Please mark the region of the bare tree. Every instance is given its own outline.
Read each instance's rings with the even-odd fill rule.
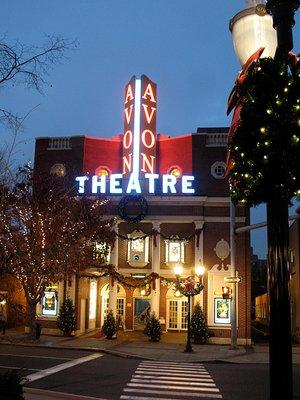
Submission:
[[[48,74],[48,70],[55,64],[60,62],[65,56],[66,51],[77,47],[77,40],[68,40],[60,36],[47,36],[47,39],[44,45],[40,46],[26,46],[18,41],[11,45],[4,43],[4,38],[0,39],[0,86],[10,84],[14,85],[18,83],[24,84],[29,88],[35,89],[42,93],[42,87],[46,82],[45,78]]]
[[[41,46],[26,46],[19,41],[12,44],[8,43],[5,37],[0,37],[0,89],[5,87],[19,85],[24,85],[41,93],[43,92],[43,88],[47,83],[46,78],[51,68],[56,64],[62,61],[66,56],[67,51],[76,49],[77,45],[77,40],[70,40],[66,39],[61,36],[47,36],[45,43]],[[11,135],[9,140],[2,142],[0,146],[0,185],[7,185],[11,184],[13,159],[18,143],[17,139],[25,120],[28,116],[37,106],[27,112],[25,116],[20,116],[16,113],[6,108],[1,99],[0,104],[0,124],[4,124],[10,131]],[[0,197],[0,204],[3,198]]]

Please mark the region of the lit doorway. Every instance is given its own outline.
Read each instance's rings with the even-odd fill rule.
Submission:
[[[116,311],[117,321],[120,317],[123,323],[125,320],[125,307],[126,293],[124,289],[121,285],[117,284],[117,307]],[[104,321],[106,316],[107,316],[109,305],[109,284],[105,284],[101,291],[102,304],[101,302],[101,326],[103,326]]]
[[[179,331],[183,330],[187,330],[187,321],[188,301],[186,296],[176,297],[173,289],[169,289],[167,293],[167,330],[175,330]]]
[[[136,288],[133,295],[134,308],[133,309],[134,324],[133,329],[136,330],[144,330],[147,321],[150,317],[151,313],[151,299],[150,292],[145,295],[141,295],[141,290],[140,288]]]

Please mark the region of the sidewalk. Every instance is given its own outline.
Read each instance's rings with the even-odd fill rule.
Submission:
[[[238,350],[230,350],[228,345],[193,345],[194,353],[185,353],[186,333],[178,333],[168,332],[162,335],[161,341],[157,343],[149,342],[147,337],[141,332],[128,332],[118,331],[117,339],[111,340],[107,340],[95,331],[80,337],[68,338],[60,336],[41,335],[41,337],[38,341],[29,339],[28,335],[14,331],[8,331],[6,335],[0,335],[0,344],[10,344],[26,346],[49,347],[93,351],[98,351],[122,357],[131,357],[143,359],[164,361],[187,362],[220,362],[243,363],[260,363],[264,364],[269,362],[268,350],[268,346],[264,345],[257,345],[249,347],[240,346]],[[300,365],[300,346],[293,346],[293,362]]]

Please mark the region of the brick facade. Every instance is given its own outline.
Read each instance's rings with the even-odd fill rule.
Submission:
[[[174,278],[173,265],[167,265],[165,257],[166,249],[165,237],[176,235],[180,238],[191,237],[184,245],[184,276],[191,274],[197,263],[202,262],[207,270],[204,280],[205,290],[193,301],[200,301],[207,316],[210,329],[213,334],[212,341],[219,343],[228,341],[230,337],[230,325],[214,323],[215,314],[214,299],[221,297],[222,282],[229,273],[230,265],[230,252],[223,260],[218,256],[216,250],[218,243],[226,246],[230,243],[229,230],[230,226],[229,215],[229,193],[227,179],[213,176],[212,170],[215,162],[226,162],[226,142],[227,128],[199,128],[197,133],[184,135],[176,138],[157,134],[157,168],[161,174],[167,173],[170,167],[178,165],[187,173],[195,176],[195,195],[164,195],[157,193],[146,197],[148,204],[148,213],[144,221],[133,225],[122,221],[118,216],[118,206],[121,196],[111,196],[107,212],[109,216],[114,216],[118,218],[115,229],[124,237],[137,230],[149,236],[149,260],[143,267],[131,266],[128,262],[128,240],[119,237],[117,245],[116,266],[119,272],[126,276],[137,273],[148,274],[152,271],[158,272],[162,278]],[[35,168],[39,173],[49,174],[53,165],[59,163],[65,166],[70,185],[74,185],[74,176],[89,172],[92,176],[100,165],[107,167],[111,173],[119,173],[121,166],[121,152],[122,136],[116,136],[110,140],[80,136],[69,138],[69,148],[51,149],[52,138],[36,139]],[[240,343],[250,342],[250,332],[250,240],[249,233],[238,235],[237,242],[237,270],[243,281],[238,285],[238,336]],[[103,321],[105,303],[109,303],[109,278],[100,278],[94,273],[78,279],[74,286],[74,300],[77,310],[77,333],[81,334],[92,329],[89,323],[89,305],[91,301],[89,291],[89,280],[96,279],[98,283],[96,304],[97,312],[95,326],[100,327]],[[122,296],[116,295],[124,308],[125,329],[135,329],[134,322],[135,307],[142,303],[143,297],[138,292],[118,284],[122,292]],[[182,299],[172,298],[172,290],[161,282],[159,288],[158,312],[164,329],[170,329],[170,302],[177,302],[182,307]],[[239,206],[237,210],[237,226],[249,225],[249,209]],[[198,248],[193,234],[198,226],[203,226]],[[159,249],[155,249],[152,232],[156,228],[161,234],[157,240]],[[153,293],[145,297],[146,303],[153,304]],[[156,264],[154,251],[159,253],[159,265]]]
[[[179,261],[183,267],[182,280],[193,274],[196,266],[202,264],[207,268],[203,280],[205,287],[202,293],[194,297],[193,302],[199,301],[203,308],[211,331],[214,335],[211,340],[219,343],[228,341],[230,334],[229,302],[222,300],[222,289],[225,277],[230,276],[230,223],[229,208],[230,204],[228,180],[224,176],[228,128],[198,128],[196,132],[174,137],[156,133],[156,85],[144,75],[139,79],[134,78],[126,85],[124,107],[124,133],[108,138],[81,136],[36,138],[34,173],[45,176],[62,173],[71,195],[99,195],[99,186],[109,200],[106,210],[107,217],[116,219],[114,229],[119,235],[111,252],[109,261],[123,276],[158,274],[160,279],[155,285],[133,290],[118,282],[113,283],[112,277],[100,277],[100,273],[87,267],[86,272],[80,276],[72,277],[69,283],[57,282],[58,306],[62,303],[65,291],[74,302],[77,314],[76,334],[82,334],[100,327],[109,307],[123,322],[124,329],[142,329],[142,317],[151,310],[159,317],[165,330],[186,330],[187,299],[176,294],[170,280],[175,279],[174,267]],[[238,285],[238,336],[240,343],[248,343],[250,339],[250,238],[248,233],[237,236],[237,270],[243,281]],[[142,222],[134,224],[123,221],[118,212],[118,206],[132,177],[139,183],[128,191],[142,194],[148,205],[148,210]],[[239,205],[236,211],[238,226],[249,225],[249,209]],[[46,326],[55,331],[56,316],[43,316],[43,309],[39,306],[38,313]],[[119,188],[123,194],[117,194],[118,188],[109,185],[110,180],[117,174],[121,180]],[[145,237],[133,247],[132,235]],[[154,190],[150,189],[151,178],[145,174],[152,176]],[[156,246],[153,238],[156,231]],[[139,84],[141,90],[135,91]],[[129,244],[132,248],[128,255]]]

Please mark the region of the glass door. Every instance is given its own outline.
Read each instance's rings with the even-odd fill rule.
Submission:
[[[168,330],[186,330],[187,328],[187,316],[188,304],[187,300],[179,299],[175,299],[177,300],[168,300]]]

